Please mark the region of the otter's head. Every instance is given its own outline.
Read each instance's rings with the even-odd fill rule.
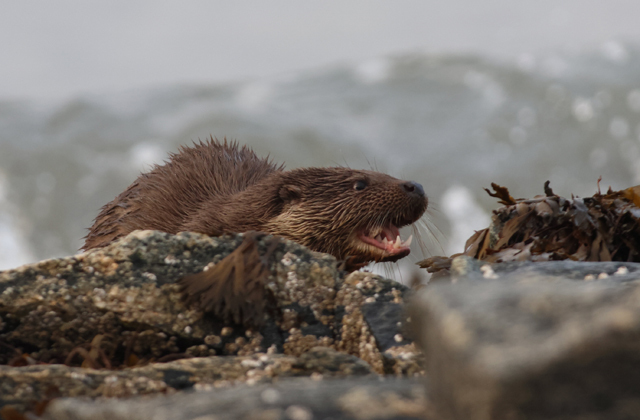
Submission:
[[[417,222],[427,208],[428,200],[421,185],[415,182],[400,180],[379,172],[342,168],[304,168],[281,173],[278,195],[282,203],[281,212],[268,223],[265,230],[288,238],[319,252],[329,253],[340,259],[347,259],[350,266],[361,266],[371,262],[397,261],[410,253],[411,236],[405,240],[400,237],[399,228]]]

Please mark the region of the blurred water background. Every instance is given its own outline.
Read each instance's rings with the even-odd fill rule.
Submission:
[[[473,3],[461,1],[325,2],[302,4],[293,1],[247,2],[79,2],[66,0],[48,4],[27,1],[0,5],[0,176],[0,270],[40,259],[75,254],[99,209],[130,184],[137,175],[183,144],[212,135],[237,140],[289,167],[345,165],[377,170],[422,183],[431,199],[430,222],[434,234],[425,234],[429,255],[461,252],[464,239],[488,224],[490,210],[498,205],[481,189],[495,182],[507,186],[516,198],[542,194],[545,180],[560,195],[592,196],[602,175],[602,187],[625,188],[640,182],[640,3],[633,1],[521,1],[495,0]],[[401,261],[403,269],[424,256],[417,246],[409,259]]]

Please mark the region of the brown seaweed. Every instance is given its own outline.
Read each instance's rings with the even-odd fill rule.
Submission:
[[[547,180],[544,186],[544,194],[530,199],[514,199],[507,188],[491,183],[494,192],[485,190],[503,206],[493,211],[492,226],[474,233],[468,240],[462,253],[451,256],[466,255],[486,262],[571,260],[578,261],[609,261],[640,262],[640,186],[631,187],[624,190],[601,193],[598,180],[598,192],[591,197],[582,198],[578,197],[565,198],[554,194]],[[449,269],[445,257],[433,257],[418,264],[430,272],[436,272]]]

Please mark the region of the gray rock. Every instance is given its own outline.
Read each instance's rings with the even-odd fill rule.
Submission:
[[[231,389],[223,389],[212,392],[199,392],[159,398],[139,398],[121,401],[109,401],[89,402],[76,399],[54,400],[47,408],[44,418],[48,420],[144,420],[177,419],[222,420],[249,419],[253,420],[370,419],[426,419],[430,409],[425,401],[423,383],[416,379],[373,379],[324,380],[302,379],[282,381],[274,384],[254,386],[241,386]]]
[[[372,367],[360,359],[328,348],[316,347],[298,357],[279,354],[258,354],[250,356],[223,356],[185,359],[166,363],[154,363],[146,366],[116,370],[80,368],[61,365],[39,365],[20,367],[0,366],[0,406],[10,405],[22,411],[32,410],[33,402],[64,396],[85,397],[129,397],[139,395],[173,392],[194,389],[198,390],[227,387],[243,383],[258,384],[289,377],[311,376],[317,378],[351,377],[374,374]]]
[[[462,260],[459,265],[465,270],[458,270],[454,261],[452,273],[457,282],[438,282],[425,288],[412,304],[411,315],[419,344],[424,352],[430,397],[442,419],[488,420],[503,419],[637,419],[640,408],[640,264],[624,263],[575,263],[570,261],[496,264],[481,268]]]
[[[582,281],[587,279],[600,277],[612,281],[623,282],[640,278],[640,263],[626,262],[580,262],[568,260],[543,262],[508,262],[491,264],[466,256],[460,256],[453,259],[450,271],[452,281],[481,281],[492,277],[483,266],[491,267],[491,272],[495,273],[497,277],[508,275],[512,281],[523,281],[527,282],[538,281],[553,281],[569,279]]]

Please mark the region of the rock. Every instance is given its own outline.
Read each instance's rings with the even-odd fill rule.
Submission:
[[[384,379],[367,379],[327,380],[299,379],[282,381],[273,384],[254,386],[240,386],[230,389],[222,389],[211,392],[199,392],[154,398],[91,402],[74,399],[55,400],[47,408],[44,418],[48,420],[85,420],[101,419],[105,420],[186,419],[217,420],[250,419],[260,420],[275,419],[307,420],[316,419],[404,419],[428,419],[429,407],[425,400],[423,384],[418,379]]]
[[[441,419],[495,420],[500,419],[635,419],[640,411],[640,263],[579,263],[568,261],[531,263],[481,264],[463,257],[454,259],[451,269],[456,282],[440,281],[426,287],[412,304],[411,316],[417,339],[424,353],[429,384],[429,396]]]
[[[199,272],[209,263],[220,261],[242,242],[243,235],[215,238],[193,233],[168,234],[154,231],[137,231],[103,249],[92,250],[72,257],[48,260],[0,273],[0,366],[0,376],[14,380],[24,373],[35,378],[42,372],[57,378],[71,378],[73,383],[53,383],[58,396],[79,395],[97,396],[103,388],[99,372],[114,372],[100,369],[129,368],[111,374],[110,382],[122,376],[140,385],[140,392],[162,392],[210,383],[212,378],[199,380],[199,375],[181,373],[184,369],[173,369],[169,379],[138,366],[149,364],[149,369],[163,371],[166,365],[156,363],[194,356],[248,356],[280,353],[295,358],[306,367],[295,368],[303,375],[345,373],[360,374],[371,373],[420,374],[419,354],[404,332],[401,306],[409,289],[400,284],[366,272],[355,272],[344,278],[332,256],[315,253],[290,241],[279,242],[270,262],[272,274],[265,285],[268,296],[266,322],[258,328],[233,324],[187,305],[176,282],[186,275]],[[24,387],[36,387],[14,402],[21,403],[46,397],[36,383],[26,380]],[[319,346],[343,352],[323,356],[311,350]],[[89,369],[85,371],[66,366],[52,366],[63,363]],[[336,355],[351,358],[340,364]],[[50,365],[20,367],[43,362]],[[265,250],[268,244],[259,242],[259,248]],[[86,374],[93,378],[85,383]]]
[[[343,315],[337,314],[341,328],[341,339],[337,344],[336,348],[349,354],[354,354],[371,364],[377,372],[394,373],[400,375],[417,375],[422,373],[421,356],[412,342],[404,339],[405,330],[402,310],[398,307],[404,303],[404,295],[408,292],[407,288],[393,281],[381,278],[365,272],[354,272],[345,279],[344,285],[337,293],[336,300],[338,312],[342,311]],[[393,315],[381,318],[380,313]]]
[[[0,366],[0,406],[11,405],[23,411],[31,409],[34,402],[62,396],[87,397],[127,397],[157,393],[173,393],[177,391],[193,389],[200,390],[227,387],[242,383],[255,384],[269,382],[280,378],[306,376],[321,378],[350,377],[374,374],[372,367],[360,359],[326,348],[316,347],[298,357],[276,354],[258,354],[250,356],[223,356],[185,359],[166,363],[155,363],[147,366],[120,370],[77,368],[60,365],[39,365],[20,367]]]
[[[508,276],[512,281],[529,282],[575,280],[581,281],[601,278],[609,278],[616,282],[623,282],[640,278],[640,263],[614,262],[580,262],[568,260],[541,263],[523,262],[510,262],[490,264],[467,256],[460,256],[453,259],[450,271],[450,279],[455,282],[460,281],[482,281],[492,278],[494,273],[498,278]]]

